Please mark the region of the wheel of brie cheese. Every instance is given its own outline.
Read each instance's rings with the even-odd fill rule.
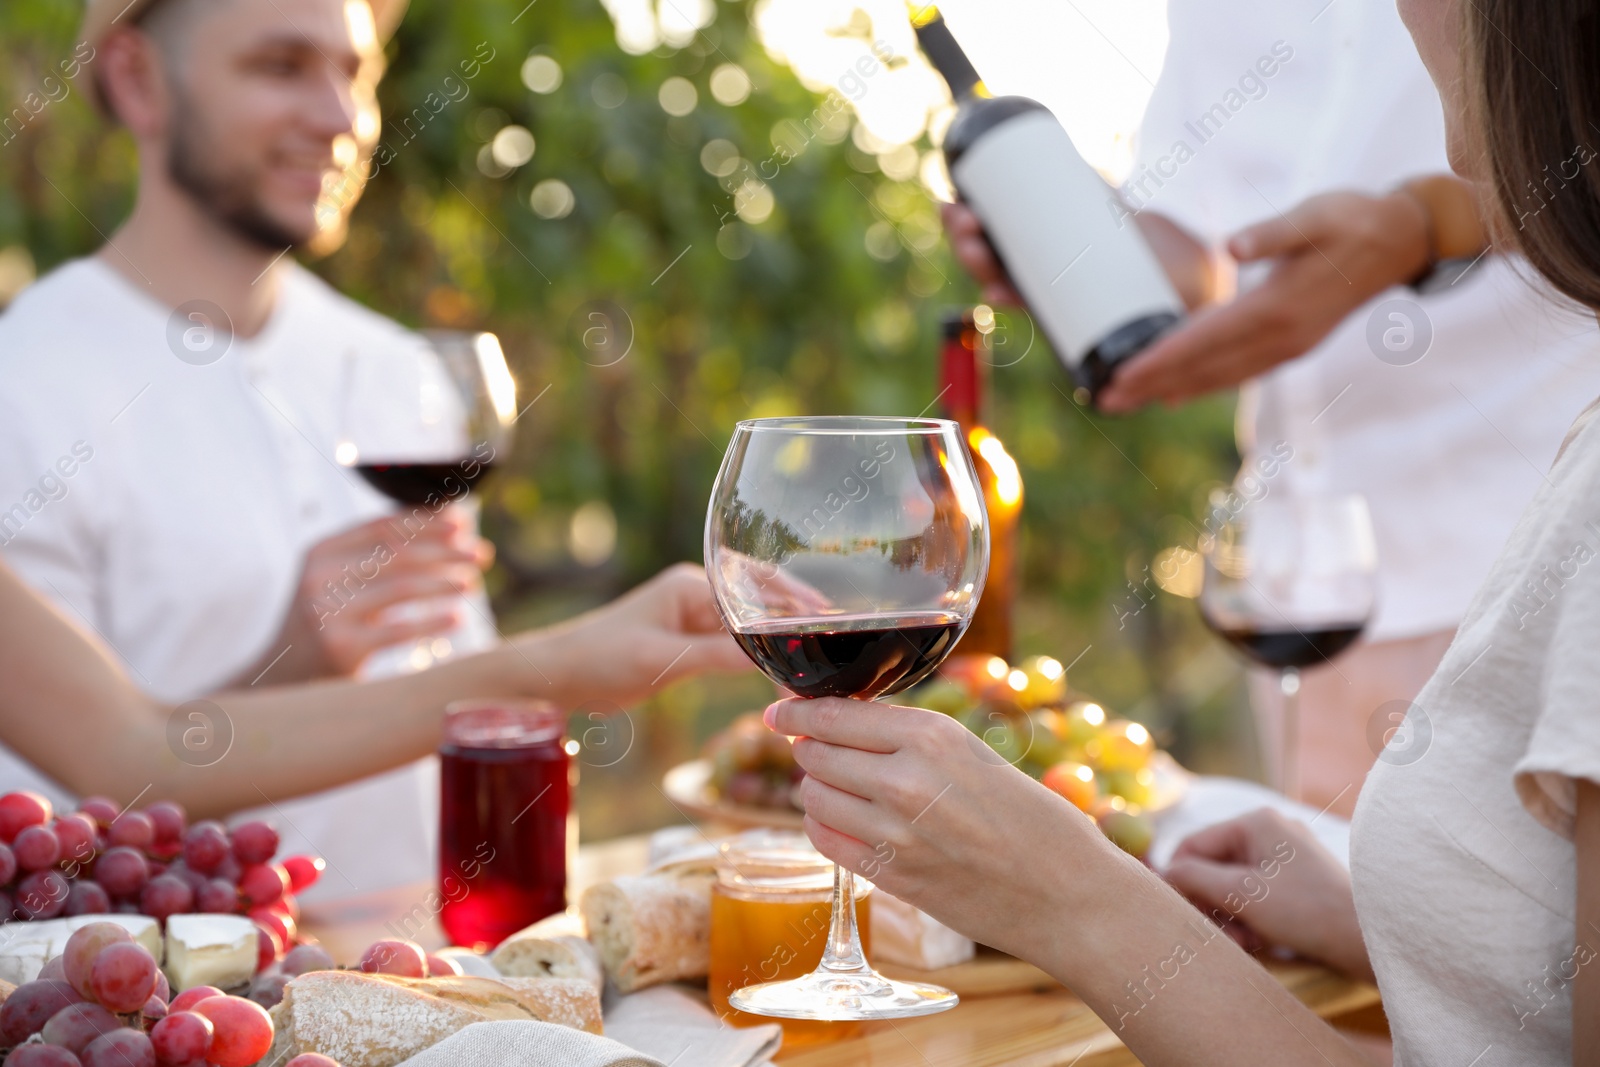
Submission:
[[[63,952],[67,940],[77,929],[95,922],[108,921],[122,926],[159,961],[163,954],[162,934],[157,920],[149,916],[122,914],[91,914],[64,918],[29,922],[17,921],[0,924],[0,979],[18,985],[35,980],[46,962]]]

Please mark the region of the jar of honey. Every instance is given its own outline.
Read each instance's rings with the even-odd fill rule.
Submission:
[[[709,997],[712,1010],[727,1024],[744,1027],[779,1022],[783,1029],[785,1049],[842,1039],[860,1032],[861,1023],[771,1019],[733,1010],[729,1005],[729,995],[745,986],[800,977],[817,969],[829,936],[833,879],[831,862],[818,853],[803,834],[790,831],[752,830],[723,843],[711,905]],[[858,930],[863,949],[870,954],[870,884],[857,875],[855,893]]]

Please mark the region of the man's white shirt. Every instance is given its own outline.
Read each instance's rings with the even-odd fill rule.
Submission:
[[[166,702],[185,702],[224,687],[252,665],[270,660],[308,549],[336,533],[398,509],[334,458],[347,403],[383,403],[383,397],[346,398],[347,354],[395,353],[398,366],[423,343],[416,335],[339,294],[296,264],[281,270],[278,302],[265,328],[252,339],[207,335],[208,316],[171,311],[97,258],[66,263],[24,291],[0,318],[0,551],[18,574],[106,644],[143,689]],[[432,759],[295,802],[262,793],[262,812],[285,834],[284,851],[315,851],[330,860],[319,894],[344,895],[433,878],[438,777]],[[467,625],[449,638],[458,652],[492,644],[495,628],[480,595],[466,606]],[[0,781],[32,784],[63,796],[8,750],[0,749]]]

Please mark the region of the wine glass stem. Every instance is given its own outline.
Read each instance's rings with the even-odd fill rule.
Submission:
[[[872,974],[861,946],[856,921],[853,874],[835,863],[833,899],[829,939],[818,970],[839,974]]]
[[[1300,671],[1295,666],[1282,669],[1280,681],[1283,698],[1282,713],[1281,786],[1283,793],[1292,800],[1300,800],[1298,695],[1301,687]]]

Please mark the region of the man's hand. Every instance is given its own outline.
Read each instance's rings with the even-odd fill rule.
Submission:
[[[249,685],[270,668],[263,681],[274,684],[353,674],[371,653],[396,644],[449,632],[463,622],[459,608],[430,606],[426,613],[407,618],[385,610],[405,602],[458,597],[480,587],[482,571],[493,558],[492,546],[477,536],[471,517],[456,507],[439,510],[420,531],[408,531],[395,517],[377,519],[327,538],[308,551],[283,627],[262,658],[234,681]]]
[[[989,304],[1022,306],[1025,302],[1012,284],[988,240],[976,215],[964,203],[941,204],[941,216],[954,257],[980,285],[980,299]]]
[[[1349,314],[1381,291],[1418,276],[1429,262],[1429,220],[1418,199],[1403,192],[1380,197],[1340,191],[1312,198],[1280,217],[1246,229],[1229,240],[1228,250],[1238,262],[1276,261],[1264,283],[1229,302],[1202,311],[1119,368],[1097,403],[1107,412],[1128,412],[1153,401],[1174,404],[1243,382],[1308,351],[1328,335]]]
[[[703,568],[684,562],[671,567],[617,599],[556,628],[518,637],[512,644],[553,688],[552,698],[573,704],[602,699],[625,706],[678,679],[709,672],[733,672],[753,669],[749,659],[724,629]]]
[[[1357,920],[1349,872],[1320,844],[1307,826],[1270,809],[1263,809],[1193,834],[1179,845],[1165,873],[1167,880],[1248,949],[1282,947],[1325,964],[1353,978],[1369,982],[1374,979]]]

